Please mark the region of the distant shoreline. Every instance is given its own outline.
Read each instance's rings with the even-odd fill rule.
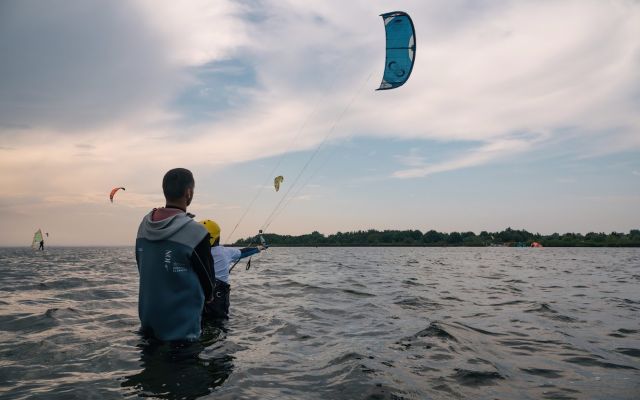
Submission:
[[[309,234],[299,235],[283,235],[272,233],[262,235],[270,247],[278,247],[533,247],[534,243],[542,247],[640,247],[640,230],[634,229],[626,233],[612,232],[608,234],[603,232],[591,232],[584,235],[577,233],[571,233],[546,235],[508,228],[499,232],[492,232],[482,231],[479,235],[472,232],[458,232],[444,233],[431,230],[424,233],[418,230],[386,230],[382,231],[374,230],[343,232],[327,235],[315,231]],[[258,237],[250,237],[234,242],[232,246],[248,246],[260,243]]]

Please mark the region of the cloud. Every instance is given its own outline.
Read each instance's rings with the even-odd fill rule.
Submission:
[[[191,80],[184,68],[227,56],[230,50],[243,43],[241,27],[232,30],[238,8],[229,1],[209,1],[193,0],[177,3],[169,1],[138,1],[128,2],[61,0],[43,3],[27,0],[3,2],[0,20],[0,48],[4,49],[0,64],[0,119],[5,127],[28,125],[35,129],[46,128],[81,134],[97,127],[125,125],[128,129],[135,129],[137,124],[155,124],[171,118],[172,111],[164,108],[171,98]],[[210,25],[218,29],[213,40]]]
[[[218,2],[195,0],[185,3],[145,1],[130,3],[96,2],[62,2],[43,18],[42,7],[28,1],[10,3],[11,24],[4,24],[4,40],[14,61],[2,62],[3,102],[3,120],[47,127],[58,134],[83,128],[83,135],[95,135],[108,128],[147,139],[161,131],[170,138],[189,139],[193,148],[230,145],[219,138],[232,135],[241,141],[261,144],[249,149],[232,146],[224,150],[238,161],[263,157],[266,145],[283,151],[306,116],[312,115],[301,140],[292,150],[308,149],[316,146],[370,71],[373,75],[371,88],[382,69],[384,32],[376,13],[359,3],[328,2],[310,8],[304,1]],[[553,130],[571,126],[597,138],[603,130],[618,126],[622,143],[629,140],[631,130],[640,128],[634,112],[637,107],[637,79],[640,26],[640,7],[634,2],[565,1],[538,3],[497,2],[474,7],[458,1],[427,4],[413,2],[406,4],[418,29],[418,60],[410,82],[401,89],[385,93],[365,91],[352,106],[335,133],[336,139],[356,135],[399,138],[471,141],[508,138],[515,132]],[[208,109],[215,118],[195,126],[180,125],[181,113],[193,112],[174,102],[187,89],[194,93],[186,107]],[[248,71],[252,70],[252,87],[237,87],[227,92],[218,78]],[[221,115],[215,113],[221,104],[232,105]],[[37,56],[27,57],[20,49],[30,48]],[[228,59],[242,61],[237,63],[215,63]],[[78,41],[65,45],[67,37]]]
[[[398,155],[394,156],[401,164],[412,167],[421,167],[425,166],[425,157],[420,155],[418,148],[411,148],[409,154],[405,155]]]
[[[598,195],[596,196],[584,196],[584,200],[592,201],[601,203],[605,203],[609,205],[622,203],[637,204],[640,200],[640,195]]]
[[[575,183],[578,181],[574,178],[570,177],[559,177],[554,180],[557,182],[563,184],[570,184]]]
[[[443,162],[423,166],[418,163],[414,168],[397,171],[393,173],[393,177],[400,178],[410,178],[423,177],[432,174],[444,172],[481,165],[507,157],[512,157],[517,154],[529,150],[534,143],[523,140],[508,139],[506,140],[497,140],[482,146],[463,155]]]
[[[38,127],[26,132],[5,129],[0,146],[23,144],[20,151],[44,156],[46,165],[63,171],[66,158],[45,153],[52,142],[64,155],[68,132],[76,132],[92,145],[96,164],[116,162],[130,171],[179,163],[187,153],[197,164],[219,166],[317,147],[371,71],[371,89],[382,68],[384,33],[377,14],[359,3],[339,4],[333,1],[311,8],[304,2],[211,2],[195,0],[187,3],[140,1],[132,3],[94,2],[61,2],[44,14],[41,5],[27,1],[9,2],[2,14],[11,16],[8,24],[0,24],[0,39],[12,55],[0,61],[2,120]],[[332,138],[338,140],[354,136],[486,143],[475,152],[456,155],[441,165],[422,170],[430,173],[486,163],[526,149],[516,145],[518,133],[551,131],[546,140],[560,141],[568,130],[584,136],[584,152],[640,147],[636,133],[640,127],[636,116],[640,44],[632,38],[640,36],[640,7],[634,2],[563,1],[539,3],[498,2],[470,8],[466,2],[407,3],[418,30],[417,62],[410,83],[389,93],[364,90],[341,120]],[[212,99],[235,95],[242,90],[241,100],[211,120],[181,125],[181,113],[190,113],[173,102],[189,88],[203,94],[204,111]],[[236,88],[232,94],[217,89],[218,76],[243,75],[250,68],[254,86]],[[611,138],[612,126],[616,129],[615,141],[607,146],[587,144]],[[423,176],[417,170],[399,175]],[[296,131],[308,119],[296,140]],[[242,62],[217,62],[229,59]]]
[[[414,178],[561,150],[576,159],[640,150],[640,103],[640,4],[635,1],[563,0],[544,2],[407,1],[403,7],[413,17],[417,31],[416,64],[409,82],[395,91],[375,92],[384,64],[384,29],[378,14],[396,7],[391,3],[324,1],[311,7],[307,1],[139,0],[128,2],[57,0],[44,4],[31,0],[9,0],[0,5],[0,151],[0,199],[22,196],[55,202],[73,199],[57,197],[66,192],[97,200],[114,185],[133,186],[140,193],[156,193],[163,172],[179,164],[204,174],[243,162],[315,149],[337,123],[328,140],[337,142],[362,137],[386,140],[452,144],[459,150],[426,159],[416,150],[396,159],[403,166],[379,165],[379,172],[395,168],[394,178]],[[383,162],[390,151],[382,147],[370,152]],[[135,199],[141,206],[157,200]]]
[[[110,206],[110,202],[108,192],[98,192],[76,191],[67,192],[47,191],[36,195],[23,194],[7,195],[2,195],[1,209],[14,211],[26,207],[36,207],[39,211],[64,207],[71,207],[81,204],[85,207],[98,205],[101,206]],[[150,193],[152,194],[124,192],[124,194],[120,193],[115,197],[112,207],[134,208],[149,209],[155,207],[164,203],[164,199],[161,193]]]
[[[304,201],[311,200],[312,198],[312,196],[308,194],[304,194],[306,195],[299,195],[291,198],[292,201]]]

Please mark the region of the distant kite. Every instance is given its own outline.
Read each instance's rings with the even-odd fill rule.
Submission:
[[[121,189],[122,191],[127,190],[123,187],[117,187],[112,189],[109,196],[111,203],[113,203],[113,200],[115,195],[117,191]]]
[[[280,186],[284,179],[283,176],[278,176],[274,178],[274,187],[277,193],[279,190]]]
[[[385,27],[386,39],[386,57],[384,74],[380,86],[377,90],[384,90],[393,89],[401,86],[408,80],[414,65],[416,49],[415,29],[412,21],[408,14],[400,11],[396,11],[379,15],[383,18]]]

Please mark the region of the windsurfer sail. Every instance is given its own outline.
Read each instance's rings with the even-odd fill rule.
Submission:
[[[35,233],[33,237],[32,246],[31,246],[33,250],[36,250],[40,248],[43,241],[43,238],[41,229],[38,229]]]

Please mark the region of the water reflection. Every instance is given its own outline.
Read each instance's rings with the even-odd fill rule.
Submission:
[[[166,399],[195,399],[209,394],[215,388],[223,384],[230,376],[234,367],[233,361],[234,357],[222,346],[227,333],[227,328],[224,323],[216,322],[207,322],[204,327],[201,341],[190,343],[165,343],[152,339],[142,338],[137,346],[140,350],[140,359],[142,370],[136,374],[128,376],[122,384],[123,388],[131,388],[136,395],[143,397],[152,397]]]

